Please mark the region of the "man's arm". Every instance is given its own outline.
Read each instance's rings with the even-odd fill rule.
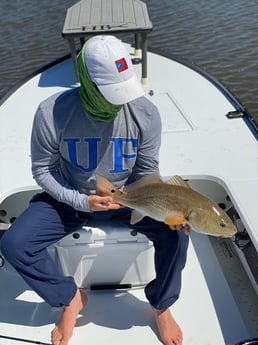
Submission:
[[[55,127],[53,123],[52,116],[47,116],[46,111],[44,114],[40,105],[35,115],[32,131],[31,140],[31,149],[32,171],[33,176],[39,186],[50,195],[57,200],[65,203],[80,211],[90,211],[88,203],[88,199],[87,195],[81,193],[70,185],[63,177],[60,172],[59,155],[59,144]]]
[[[141,127],[141,135],[139,148],[137,152],[137,157],[133,171],[132,175],[129,181],[132,182],[139,179],[145,175],[150,174],[159,174],[159,153],[161,142],[161,120],[160,115],[157,108],[152,104],[148,101],[147,105],[149,106],[148,111],[152,115],[148,118],[148,121],[145,120]],[[139,114],[139,118],[142,116]]]

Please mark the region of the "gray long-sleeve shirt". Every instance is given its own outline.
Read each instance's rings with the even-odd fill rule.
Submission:
[[[96,184],[95,173],[105,176],[111,182],[120,188],[126,184],[128,180],[133,181],[147,174],[159,173],[158,164],[158,159],[161,137],[161,121],[157,108],[143,96],[123,106],[118,116],[112,122],[100,122],[88,115],[82,107],[78,88],[54,95],[42,102],[37,109],[34,119],[31,140],[32,174],[39,186],[54,198],[71,206],[75,209],[80,211],[89,212],[87,196],[96,193]]]

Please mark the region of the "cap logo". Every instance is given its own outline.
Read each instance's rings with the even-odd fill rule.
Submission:
[[[121,59],[115,61],[116,66],[119,73],[128,69],[128,66],[126,61],[125,58],[121,58]]]

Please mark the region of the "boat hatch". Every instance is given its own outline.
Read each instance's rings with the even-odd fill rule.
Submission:
[[[194,129],[194,125],[191,122],[190,117],[178,102],[171,92],[161,92],[153,94],[152,100],[154,104],[159,105],[159,111],[161,115],[162,123],[162,132],[163,134],[172,132],[191,131]]]

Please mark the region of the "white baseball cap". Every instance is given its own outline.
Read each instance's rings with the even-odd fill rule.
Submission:
[[[84,60],[92,81],[95,83],[99,90],[108,102],[115,105],[124,104],[144,95],[144,90],[134,71],[130,56],[124,44],[120,40],[113,36],[105,35],[100,36],[95,36],[87,41],[84,48]]]

